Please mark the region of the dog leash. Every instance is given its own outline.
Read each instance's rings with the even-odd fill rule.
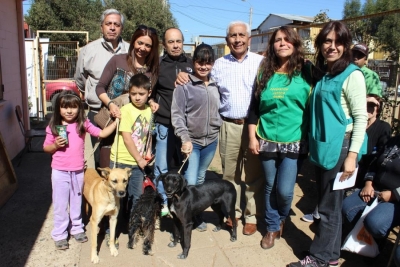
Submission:
[[[177,173],[180,174],[181,171],[183,167],[189,158],[189,155],[187,155],[180,168]]]

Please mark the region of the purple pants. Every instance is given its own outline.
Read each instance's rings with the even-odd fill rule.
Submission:
[[[70,234],[73,235],[84,232],[81,212],[82,198],[82,194],[84,178],[84,170],[74,171],[63,171],[52,169],[52,196],[54,212],[54,227],[51,233],[53,240],[56,241],[67,239],[69,230]],[[68,210],[68,205],[69,207],[69,213]]]

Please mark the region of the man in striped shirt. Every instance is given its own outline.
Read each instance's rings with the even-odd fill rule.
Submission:
[[[262,169],[258,156],[253,154],[248,151],[249,136],[246,120],[253,91],[253,86],[259,66],[263,56],[247,51],[250,44],[250,28],[247,23],[240,21],[232,21],[227,28],[226,42],[231,52],[216,61],[211,72],[212,78],[217,81],[221,93],[227,93],[229,96],[227,104],[221,103],[221,107],[220,111],[224,122],[220,130],[219,141],[219,149],[223,172],[223,179],[231,181],[235,185],[237,193],[237,199],[235,208],[237,221],[243,215],[245,221],[243,232],[244,235],[251,235],[255,233],[257,229],[256,212],[256,205],[258,211],[262,211],[263,181]],[[242,192],[243,188],[245,191],[245,208],[243,213],[240,207]],[[232,223],[228,218],[227,224],[229,227]]]

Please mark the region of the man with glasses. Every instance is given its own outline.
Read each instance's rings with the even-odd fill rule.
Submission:
[[[101,108],[101,102],[96,93],[96,87],[105,66],[112,56],[118,54],[126,54],[130,44],[121,39],[121,33],[123,29],[124,19],[123,15],[118,11],[114,9],[106,9],[100,17],[102,37],[92,42],[81,48],[74,77],[78,88],[85,97],[85,101],[89,108],[88,118],[94,124],[94,116]],[[99,150],[96,150],[94,155],[96,168],[98,166],[99,160]],[[92,142],[92,146],[94,146],[98,138],[91,137]],[[109,166],[101,166],[105,168]]]
[[[175,136],[171,121],[171,110],[172,98],[175,87],[175,82],[178,72],[193,73],[193,67],[192,60],[184,55],[183,44],[184,39],[182,32],[176,28],[168,28],[163,35],[163,45],[165,53],[160,62],[159,75],[158,80],[154,88],[150,99],[149,104],[153,111],[156,111],[155,117],[156,141],[156,152],[154,172],[156,178],[162,173],[166,173],[170,168],[169,164],[176,150],[180,157],[180,150],[181,144],[180,139]],[[157,186],[159,193],[162,194],[164,202],[161,215],[166,216],[169,212],[167,205],[167,200],[161,181]]]

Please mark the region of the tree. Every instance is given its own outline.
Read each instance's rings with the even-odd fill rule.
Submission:
[[[378,48],[391,53],[391,57],[397,59],[400,52],[400,34],[398,30],[400,27],[400,14],[390,14],[387,15],[365,19],[361,19],[349,22],[348,25],[353,35],[355,42],[362,42],[370,46],[372,40],[374,47],[370,47],[371,51]],[[362,8],[359,0],[346,0],[343,12],[343,19],[350,18],[388,11],[400,8],[400,0],[366,0]]]
[[[137,26],[142,24],[156,29],[159,37],[161,37],[163,32],[170,27],[177,27],[177,23],[170,11],[169,3],[163,0],[67,0],[34,0],[28,13],[25,17],[26,22],[31,26],[33,30],[50,30],[89,31],[89,41],[97,39],[101,37],[100,24],[99,20],[102,12],[106,9],[110,8],[114,8],[120,11],[125,17],[125,22],[122,37],[127,41],[131,40],[132,33],[136,30]],[[65,41],[69,40],[76,41],[80,41],[80,46],[85,44],[85,36],[77,34],[44,34],[40,37],[49,37],[51,41]]]
[[[398,30],[400,27],[400,14],[393,14],[382,17],[380,22],[378,25],[376,35],[379,40],[381,40],[381,46],[383,50],[391,53],[391,58],[397,61],[400,54],[400,34]],[[400,8],[400,1],[396,0],[376,0],[376,10],[379,12],[397,9]]]
[[[163,32],[170,27],[178,27],[178,24],[170,11],[170,7],[167,1],[161,0],[106,0],[104,1],[106,8],[114,8],[120,11],[125,16],[126,20],[122,35],[125,40],[129,41],[133,33],[139,25],[144,25],[155,28],[160,39],[161,40]]]
[[[30,9],[25,17],[25,21],[30,25],[33,30],[84,31],[89,31],[89,39],[92,40],[99,38],[100,34],[100,25],[99,18],[104,8],[101,0],[71,0],[67,1],[63,0],[54,0],[50,1],[46,0],[35,0]],[[81,34],[44,34],[40,37],[48,37],[53,41],[80,41],[81,45],[85,44],[85,36]]]

